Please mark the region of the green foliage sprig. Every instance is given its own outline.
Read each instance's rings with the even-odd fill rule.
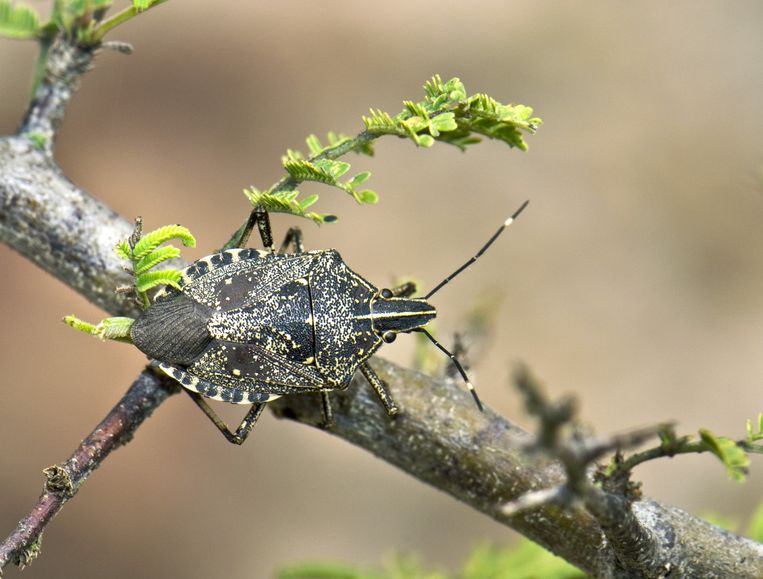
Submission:
[[[318,195],[311,195],[300,201],[297,187],[304,182],[316,182],[335,187],[348,193],[360,204],[375,204],[379,197],[373,190],[360,188],[370,177],[370,172],[364,171],[346,180],[339,179],[350,171],[350,163],[336,159],[351,152],[373,156],[373,141],[384,135],[391,135],[412,140],[419,147],[430,147],[437,141],[453,145],[463,150],[486,137],[502,141],[521,150],[528,149],[523,134],[533,134],[542,121],[532,115],[532,108],[522,105],[505,105],[482,93],[469,96],[462,82],[456,77],[444,83],[438,74],[424,85],[425,98],[419,102],[403,101],[404,109],[394,116],[384,111],[371,109],[370,115],[362,118],[366,129],[355,137],[329,132],[326,145],[314,134],[306,139],[309,154],[289,149],[282,159],[282,164],[288,175],[264,191],[253,187],[243,191],[253,205],[260,204],[269,211],[286,213],[309,219],[318,224],[336,221],[336,215],[306,211],[318,200]],[[243,225],[225,247],[236,245]]]
[[[618,457],[612,461],[603,474],[606,479],[625,475],[638,465],[649,460],[681,454],[709,452],[716,456],[725,467],[729,478],[739,482],[746,480],[750,460],[749,453],[763,454],[763,412],[757,416],[757,424],[753,426],[753,420],[748,419],[746,424],[747,436],[743,439],[737,440],[717,435],[706,429],[700,429],[698,439],[692,436],[677,436],[672,427],[666,427],[660,434],[660,445],[634,454],[624,459]]]
[[[501,547],[489,545],[480,546],[473,550],[459,573],[452,574],[427,569],[417,556],[411,555],[398,555],[390,557],[382,569],[370,569],[335,563],[309,563],[294,565],[280,570],[277,575],[278,579],[454,579],[535,579],[541,577],[545,579],[583,579],[588,576],[562,559],[555,556],[538,545],[526,539],[522,539],[517,544],[510,547]]]
[[[132,343],[129,332],[134,320],[133,318],[125,317],[113,317],[104,319],[97,324],[93,325],[80,319],[73,315],[69,315],[63,318],[64,323],[77,330],[89,334],[102,340],[111,340]]]
[[[464,150],[467,146],[481,141],[480,135],[503,141],[510,146],[526,150],[527,146],[522,133],[533,134],[543,120],[532,116],[533,110],[523,105],[503,105],[488,95],[479,93],[468,97],[463,84],[457,77],[445,82],[437,75],[424,85],[425,99],[419,102],[404,101],[405,109],[393,117],[387,112],[371,109],[369,117],[363,117],[366,128],[372,135],[390,134],[412,139],[418,146],[431,147],[436,140],[450,144]]]
[[[150,305],[148,291],[160,285],[168,285],[179,289],[180,271],[172,268],[157,270],[156,267],[165,262],[180,256],[180,249],[172,245],[163,245],[173,240],[178,240],[186,247],[195,247],[197,241],[187,228],[179,225],[166,225],[146,234],[142,234],[142,221],[138,217],[134,233],[128,239],[119,241],[115,247],[117,256],[130,262],[134,278],[134,287],[129,289],[134,291],[144,309]],[[96,325],[82,320],[73,315],[69,315],[62,320],[72,328],[99,338],[132,343],[129,332],[134,320],[128,317],[113,317],[104,319]]]
[[[162,246],[168,242],[174,240],[180,240],[185,247],[195,247],[196,240],[187,228],[179,225],[168,225],[142,235],[139,224],[136,229],[136,235],[127,240],[120,241],[114,249],[120,258],[130,261],[135,281],[135,290],[145,309],[150,304],[147,292],[157,286],[162,285],[169,285],[179,289],[180,272],[175,269],[154,270],[157,266],[166,261],[180,256],[180,250],[174,246]]]
[[[9,0],[0,0],[0,37],[25,40],[36,40],[39,44],[40,50],[32,87],[32,96],[43,77],[49,49],[53,42],[60,37],[83,49],[90,50],[101,45],[107,33],[141,13],[167,0],[132,0],[129,6],[109,17],[106,15],[114,0],[54,0],[50,19],[46,22],[42,23],[37,12],[32,8],[22,3]]]
[[[113,5],[113,0],[54,0],[50,20],[41,24],[38,13],[32,8],[22,3],[9,0],[0,0],[0,36],[18,39],[45,39],[49,41],[57,34],[62,34],[69,38],[75,39],[80,46],[85,47],[95,46],[101,42],[106,33],[140,13],[167,0],[132,0],[131,5],[109,18],[105,18],[107,10]]]

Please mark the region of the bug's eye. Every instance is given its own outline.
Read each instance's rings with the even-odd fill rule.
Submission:
[[[385,343],[391,343],[395,341],[397,334],[391,331],[387,331],[382,334],[382,338]]]
[[[383,288],[380,293],[381,297],[385,299],[389,299],[393,297],[393,294],[391,290],[387,288]]]

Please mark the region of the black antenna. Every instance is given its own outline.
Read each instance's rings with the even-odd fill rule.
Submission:
[[[464,369],[456,357],[437,341],[428,331],[423,328],[420,328],[416,330],[426,335],[433,344],[450,358],[465,381],[467,387],[472,395],[477,406],[480,411],[483,411],[483,407],[481,402],[472,383],[470,382]]]
[[[424,299],[428,299],[454,278],[476,261],[495,241],[500,235],[519,215],[525,208],[530,201],[525,201],[514,214],[505,221],[502,225],[476,254],[454,272],[446,278],[427,294]]]

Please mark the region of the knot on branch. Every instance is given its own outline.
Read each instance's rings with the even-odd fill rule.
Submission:
[[[33,542],[24,546],[15,552],[12,560],[13,564],[23,570],[28,565],[29,565],[40,555],[41,551],[42,533],[40,533]]]
[[[75,492],[74,485],[70,475],[66,469],[59,465],[53,465],[42,470],[46,477],[45,488],[46,491],[57,495],[64,499],[71,498]]]

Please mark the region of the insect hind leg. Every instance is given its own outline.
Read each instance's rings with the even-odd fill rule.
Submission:
[[[184,389],[195,403],[206,415],[229,442],[238,445],[242,445],[246,440],[265,407],[265,403],[261,403],[253,404],[237,428],[235,432],[232,432],[227,425],[211,407],[209,406],[204,397],[197,393]]]
[[[359,367],[363,375],[373,388],[386,410],[388,415],[392,417],[396,416],[399,412],[399,408],[393,398],[387,386],[370,366],[367,362],[363,362]]]

